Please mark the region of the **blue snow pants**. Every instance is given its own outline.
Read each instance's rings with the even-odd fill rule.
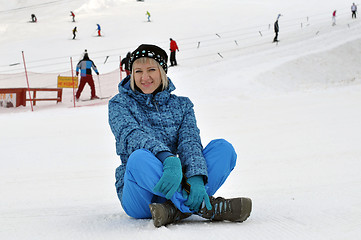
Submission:
[[[166,198],[161,194],[153,192],[153,189],[163,174],[163,163],[153,155],[150,151],[144,149],[140,149],[133,152],[130,156],[127,163],[124,178],[124,184],[123,193],[121,201],[124,211],[130,216],[136,218],[151,218],[149,204],[154,203],[161,203],[166,201]],[[205,187],[208,195],[212,197],[219,188],[220,188],[236,165],[236,161],[237,155],[232,145],[224,139],[212,140],[204,149],[203,154],[206,160],[208,172],[208,182]],[[178,209],[183,212],[191,212],[187,206],[183,203],[188,199],[184,199],[181,188],[173,196],[171,200]]]

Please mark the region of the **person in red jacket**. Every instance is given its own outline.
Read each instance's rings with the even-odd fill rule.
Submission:
[[[70,10],[70,15],[72,18],[72,22],[75,22],[75,15],[72,10],[71,12]]]
[[[177,45],[176,41],[174,41],[171,37],[170,40],[170,63],[171,65],[169,66],[176,66],[177,64],[176,57],[176,53],[177,49],[179,52],[179,49]]]

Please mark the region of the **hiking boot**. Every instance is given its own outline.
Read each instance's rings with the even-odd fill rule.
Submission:
[[[155,227],[159,227],[164,226],[168,224],[177,222],[188,217],[192,215],[192,213],[183,213],[178,209],[177,209],[171,201],[167,201],[164,203],[153,203],[149,205],[153,221]]]
[[[251,199],[247,198],[241,198],[225,199],[221,197],[213,198],[215,197],[209,196],[212,207],[211,211],[207,209],[203,201],[201,208],[197,214],[202,217],[214,221],[221,221],[225,220],[233,222],[242,222],[246,220],[250,215],[252,207],[252,203]]]

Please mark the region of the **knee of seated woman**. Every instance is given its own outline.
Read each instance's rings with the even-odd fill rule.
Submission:
[[[137,169],[141,167],[147,167],[156,165],[157,163],[161,166],[163,166],[160,160],[155,157],[153,153],[146,149],[139,149],[135,151],[129,156],[129,158],[127,162],[127,170],[133,168]]]

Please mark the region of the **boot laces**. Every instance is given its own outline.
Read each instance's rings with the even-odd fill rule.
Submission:
[[[212,220],[215,216],[219,216],[228,213],[232,213],[231,203],[230,200],[219,197],[217,198],[210,198],[212,207],[211,211],[206,208],[205,201],[202,202],[200,213],[204,214],[211,213],[210,219],[211,218]]]
[[[232,212],[231,205],[230,201],[226,199],[222,198],[218,197],[220,198],[216,198],[214,202],[214,215],[219,215],[224,214],[229,212],[230,213]]]

